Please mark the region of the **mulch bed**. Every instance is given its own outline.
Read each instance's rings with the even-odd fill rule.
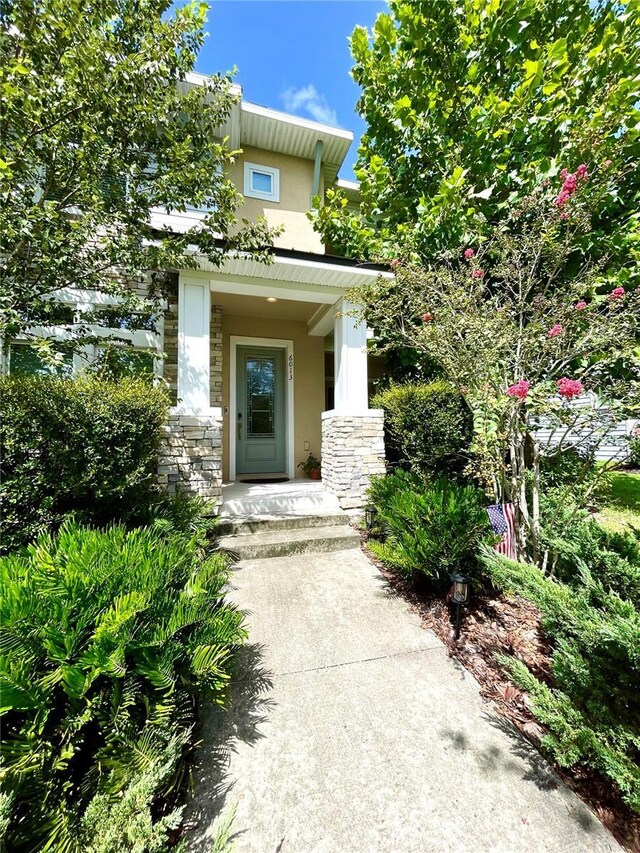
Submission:
[[[453,610],[444,599],[435,597],[421,586],[391,571],[367,549],[365,534],[363,548],[368,557],[378,568],[392,590],[405,599],[420,616],[424,627],[432,630],[448,648],[449,655],[459,660],[478,682],[482,696],[493,703],[497,711],[511,722],[526,739],[539,749],[542,736],[546,733],[545,727],[538,723],[529,710],[526,695],[508,679],[495,658],[497,654],[514,655],[527,665],[542,682],[551,683],[550,664],[552,649],[540,626],[540,611],[530,602],[517,596],[507,597],[500,595],[473,598],[464,614],[459,641],[454,640]],[[596,772],[579,766],[567,770],[558,766],[545,754],[546,759],[567,786],[583,799],[598,818],[627,850],[640,853],[640,817],[625,805],[611,783]]]

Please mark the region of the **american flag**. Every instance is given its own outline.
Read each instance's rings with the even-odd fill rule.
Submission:
[[[487,512],[489,516],[492,526],[494,532],[502,537],[500,541],[494,546],[496,551],[512,559],[516,560],[514,518],[514,506],[511,502],[506,504],[498,504],[487,507]]]

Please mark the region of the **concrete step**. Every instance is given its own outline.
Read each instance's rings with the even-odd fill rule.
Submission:
[[[239,559],[259,559],[289,556],[305,553],[329,552],[360,547],[360,535],[348,525],[333,523],[325,526],[282,529],[268,529],[262,532],[246,533],[221,537],[219,545]]]
[[[221,518],[215,528],[215,533],[220,536],[241,535],[253,533],[262,533],[281,530],[297,530],[305,528],[312,528],[338,526],[349,526],[349,516],[341,510],[337,511],[314,515],[307,515],[291,516],[293,515],[255,517],[243,518]]]

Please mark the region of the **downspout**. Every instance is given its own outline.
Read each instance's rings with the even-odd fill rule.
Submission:
[[[313,198],[320,195],[320,176],[322,160],[323,146],[323,140],[317,140],[316,144],[313,176],[312,195],[312,200],[311,205],[313,208]]]

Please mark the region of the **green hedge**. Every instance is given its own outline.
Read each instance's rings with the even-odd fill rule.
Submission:
[[[41,532],[55,529],[69,513],[74,513],[79,521],[101,525],[111,521],[141,518],[156,493],[155,477],[162,424],[166,417],[168,401],[163,389],[153,387],[143,380],[126,378],[115,383],[91,377],[74,380],[49,377],[5,377],[0,380],[0,415],[2,528],[1,545],[4,553],[31,541]]]
[[[388,461],[424,475],[456,474],[462,470],[469,456],[473,426],[472,415],[460,394],[447,382],[435,381],[430,384],[393,386],[375,396],[372,401],[372,407],[383,409],[385,414],[385,442]]]
[[[153,836],[150,803],[158,786],[166,793],[179,779],[182,752],[190,737],[198,696],[221,702],[225,699],[231,653],[245,637],[240,614],[222,600],[229,569],[220,551],[203,558],[197,534],[191,538],[164,525],[130,530],[120,525],[101,531],[66,522],[55,537],[43,536],[26,550],[0,558],[1,597],[0,602],[0,679],[3,750],[2,794],[9,819],[6,848],[16,852],[47,849],[76,853],[120,848],[96,844],[96,827],[114,816],[133,806],[128,834]],[[119,849],[161,850],[158,846],[126,846]]]

